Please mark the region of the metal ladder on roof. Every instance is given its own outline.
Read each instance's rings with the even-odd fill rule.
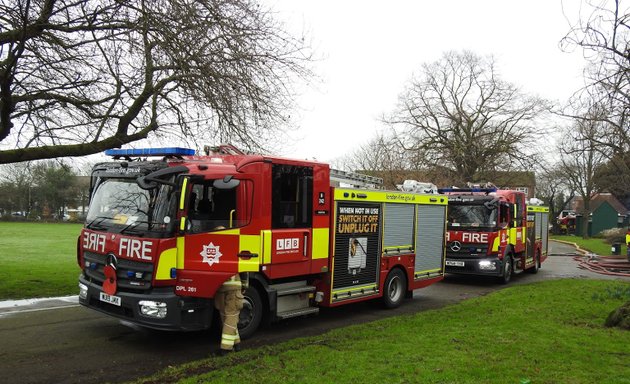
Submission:
[[[334,186],[341,186],[342,183],[347,184],[353,187],[358,188],[364,188],[381,189],[383,184],[383,179],[378,177],[370,176],[352,172],[343,171],[330,168],[330,177],[331,185],[334,183],[338,183]]]

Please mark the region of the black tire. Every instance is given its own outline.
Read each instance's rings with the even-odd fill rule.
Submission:
[[[262,302],[261,295],[255,287],[249,286],[244,294],[243,307],[240,312],[238,325],[239,331],[239,335],[241,339],[246,339],[252,336],[256,332],[260,325],[263,318],[264,310],[264,303]]]
[[[507,254],[504,259],[502,274],[499,278],[499,282],[502,284],[507,284],[510,282],[513,272],[513,261],[511,255]]]
[[[398,307],[402,302],[404,300],[407,288],[407,282],[405,274],[399,269],[393,269],[388,275],[385,281],[383,291],[383,303],[385,307],[390,309]]]

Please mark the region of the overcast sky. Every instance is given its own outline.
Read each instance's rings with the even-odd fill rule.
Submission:
[[[503,79],[522,87],[523,91],[562,102],[583,85],[582,72],[585,62],[579,49],[572,53],[563,52],[558,44],[570,29],[569,22],[575,22],[577,15],[559,0],[452,0],[446,1],[424,0],[359,1],[305,0],[265,0],[277,13],[278,18],[286,22],[289,29],[297,33],[304,31],[310,36],[317,56],[322,58],[315,63],[315,69],[322,79],[316,88],[304,90],[298,101],[301,110],[292,115],[295,144],[285,149],[282,155],[327,161],[343,156],[367,141],[382,127],[377,118],[392,110],[405,84],[422,64],[438,60],[445,51],[466,49],[483,56],[494,55]],[[576,6],[579,0],[564,0]]]

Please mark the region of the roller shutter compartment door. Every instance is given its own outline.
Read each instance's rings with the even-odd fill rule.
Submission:
[[[400,252],[410,251],[413,247],[414,213],[415,215],[414,205],[410,204],[403,204],[390,203],[385,204],[384,217],[383,244],[384,250],[393,251],[398,252],[393,248],[400,248]]]
[[[543,213],[542,216],[541,220],[542,234],[542,255],[546,255],[548,251],[548,238],[549,214],[547,213]]]
[[[442,269],[443,257],[443,250],[446,210],[446,206],[438,205],[417,205],[417,226],[415,249],[416,249],[415,272],[417,273],[439,269]]]

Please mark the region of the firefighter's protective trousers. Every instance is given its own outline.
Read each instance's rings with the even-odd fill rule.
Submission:
[[[215,296],[215,306],[220,313],[222,322],[223,323],[221,341],[221,349],[226,350],[233,350],[235,345],[241,342],[238,332],[238,323],[240,311],[243,306],[242,284],[239,276],[235,275],[224,283],[219,289]]]

